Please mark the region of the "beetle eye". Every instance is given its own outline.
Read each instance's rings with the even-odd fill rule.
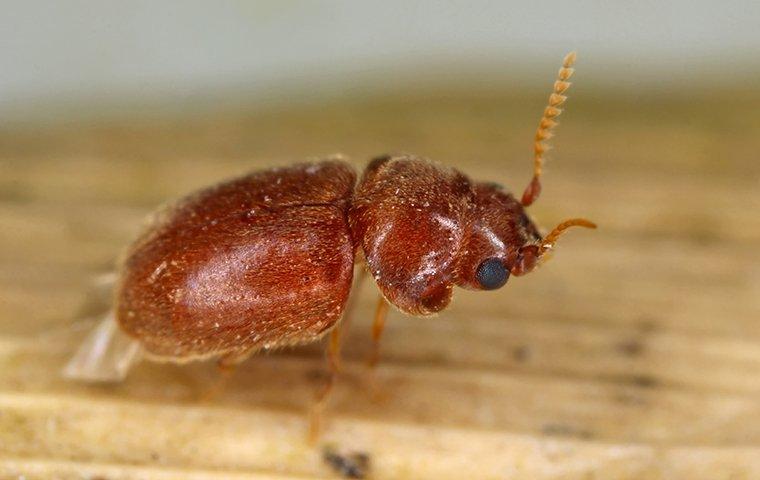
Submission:
[[[486,290],[498,289],[506,283],[509,277],[509,271],[504,265],[500,259],[496,258],[490,258],[485,260],[477,267],[476,278],[479,284]]]

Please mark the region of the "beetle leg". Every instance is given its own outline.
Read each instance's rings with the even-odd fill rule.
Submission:
[[[327,379],[325,383],[316,395],[315,401],[310,413],[309,443],[313,445],[318,439],[322,429],[322,418],[325,407],[335,383],[340,367],[340,349],[341,323],[335,325],[331,332],[326,355],[329,371]]]
[[[379,361],[380,353],[380,340],[385,327],[388,309],[388,304],[384,298],[380,295],[378,302],[372,327],[372,335],[373,345],[371,354],[368,361],[369,367],[374,369]]]
[[[202,395],[201,400],[210,401],[216,398],[225,388],[229,383],[235,372],[238,365],[247,359],[251,354],[253,350],[247,350],[227,353],[217,359],[217,367],[218,375],[211,385]]]
[[[342,324],[338,324],[330,333],[329,345],[327,351],[327,359],[330,372],[332,377],[340,371],[340,357],[341,337],[342,329],[346,326]]]
[[[217,362],[218,369],[222,372],[233,372],[238,365],[250,357],[251,353],[253,353],[251,349],[247,349],[249,350],[237,351],[228,353],[219,358]]]
[[[318,440],[322,427],[322,418],[324,410],[330,394],[334,386],[341,367],[340,353],[341,345],[341,337],[347,330],[353,315],[356,306],[359,288],[367,276],[365,269],[361,269],[356,276],[352,289],[356,294],[349,298],[345,313],[343,317],[331,330],[326,356],[329,372],[325,385],[317,392],[314,404],[311,409],[310,416],[309,442],[313,445]]]

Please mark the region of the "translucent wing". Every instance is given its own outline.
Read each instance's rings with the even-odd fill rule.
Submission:
[[[117,323],[113,311],[109,311],[98,323],[79,348],[63,370],[63,376],[68,379],[93,382],[115,382],[123,380],[132,366],[140,360],[141,352],[139,342],[122,332]]]

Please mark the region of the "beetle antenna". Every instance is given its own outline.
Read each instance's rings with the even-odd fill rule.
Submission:
[[[540,257],[545,253],[553,248],[558,238],[569,228],[578,226],[587,228],[596,229],[597,225],[589,220],[581,218],[575,218],[573,219],[565,220],[558,225],[547,235],[542,239],[538,252],[538,256]]]
[[[555,120],[563,111],[561,107],[567,98],[564,94],[572,84],[567,81],[575,71],[572,67],[576,59],[576,52],[570,52],[564,58],[547,105],[540,120],[534,139],[534,173],[531,181],[524,191],[521,201],[522,205],[526,207],[532,204],[539,197],[541,190],[540,178],[544,161],[544,153],[550,148],[545,142],[553,136],[552,130],[559,123]]]

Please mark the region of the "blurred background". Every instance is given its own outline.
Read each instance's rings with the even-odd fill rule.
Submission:
[[[323,377],[321,345],[250,359],[213,401],[206,394],[217,375],[213,364],[140,365],[123,384],[87,386],[64,381],[57,373],[109,301],[99,286],[151,209],[212,182],[255,169],[344,152],[359,171],[370,157],[389,152],[410,152],[453,165],[476,179],[498,181],[519,194],[530,179],[533,133],[564,54],[578,51],[577,70],[546,171],[542,196],[530,212],[544,228],[576,215],[594,219],[600,230],[570,232],[546,267],[493,293],[457,292],[453,306],[435,319],[409,319],[393,311],[384,337],[383,360],[370,389],[364,365],[376,288],[368,283],[358,291],[358,312],[344,346],[344,371],[328,412],[330,420],[324,443],[370,455],[373,478],[760,478],[760,365],[760,118],[760,3],[751,1],[407,2],[228,1],[0,2],[0,477],[45,478],[332,478],[318,451],[304,444],[306,410]]]
[[[96,114],[149,114],[167,109],[219,108],[238,106],[241,100],[264,101],[324,100],[325,95],[346,97],[428,84],[499,88],[506,77],[534,84],[548,81],[544,67],[572,48],[581,52],[583,83],[641,92],[647,89],[670,92],[696,86],[752,86],[757,75],[759,39],[756,27],[760,12],[757,2],[737,1],[719,5],[710,1],[574,2],[400,2],[223,1],[219,2],[93,2],[76,0],[64,3],[3,1],[0,91],[3,119],[91,117]]]

